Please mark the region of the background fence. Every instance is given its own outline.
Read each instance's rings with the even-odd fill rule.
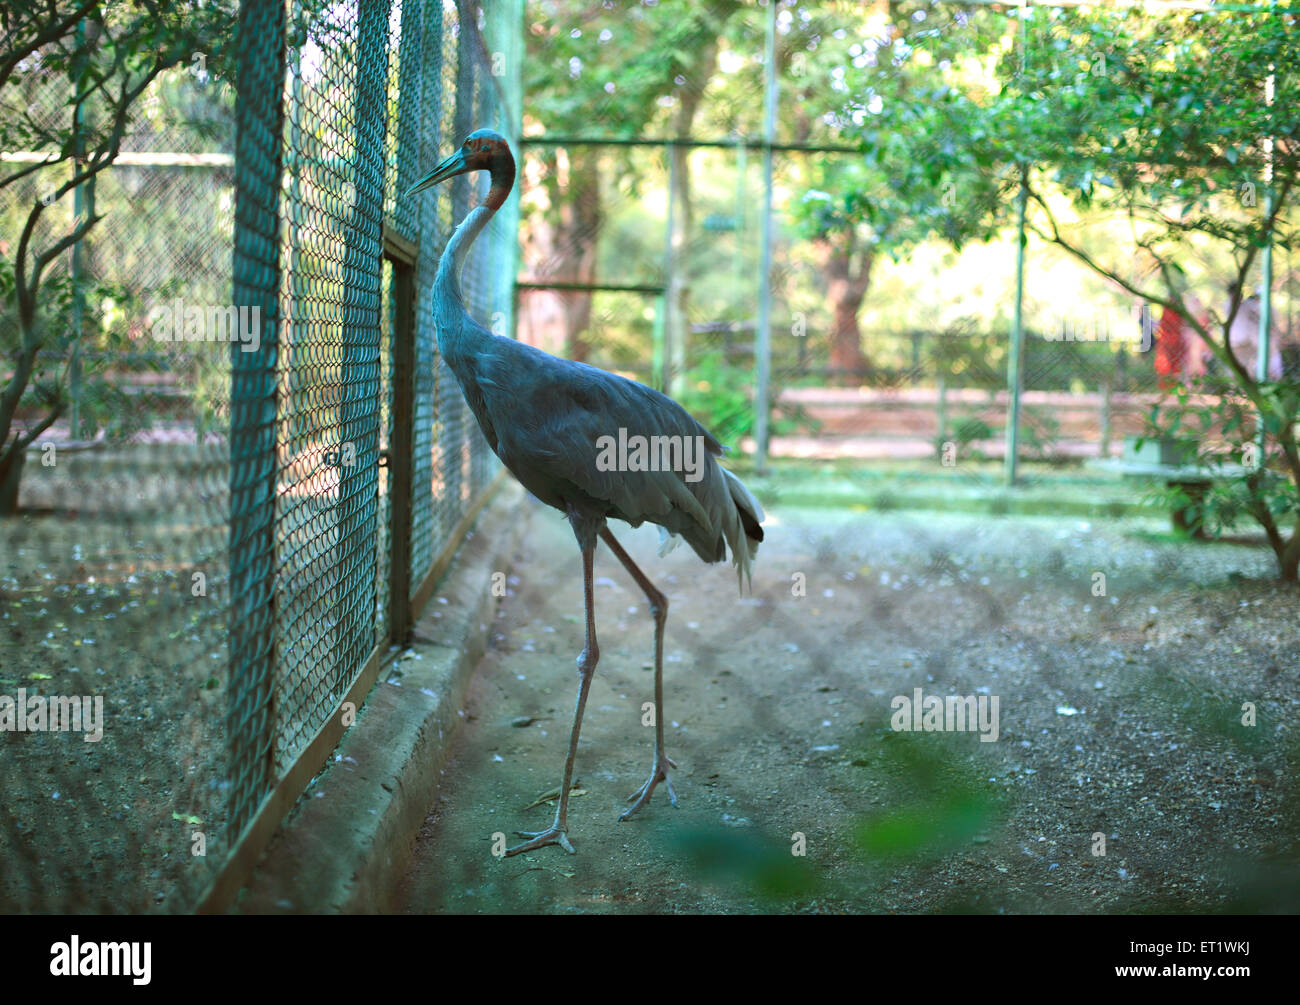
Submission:
[[[1025,243],[1023,299],[1017,288],[1017,229],[1009,213],[978,239],[960,237],[960,210],[974,205],[949,187],[928,206],[920,184],[901,185],[907,170],[890,160],[890,137],[927,135],[908,125],[918,93],[950,94],[960,61],[938,43],[962,46],[987,32],[991,94],[1014,86],[1029,71],[1099,74],[1058,25],[1042,36],[1028,26],[1055,25],[1061,7],[943,2],[683,5],[666,0],[649,12],[634,5],[527,7],[529,127],[523,141],[526,185],[519,292],[520,338],[668,389],[727,443],[753,451],[772,404],[772,457],[940,457],[939,443],[954,440],[990,457],[1006,454],[1008,397],[1023,389],[1019,445],[1027,460],[1066,462],[1116,453],[1164,392],[1150,344],[1140,345],[1139,301],[1033,232]],[[1155,259],[1136,249],[1124,209],[1101,199],[1071,218],[1140,289],[1158,290]],[[1245,282],[1270,289],[1273,347],[1300,373],[1300,332],[1295,305],[1300,279],[1289,243],[1278,238],[1269,274],[1257,265]],[[1222,314],[1233,262],[1214,242],[1190,244],[1170,253],[1189,269],[1190,295]],[[1251,7],[1217,7],[1193,20],[1207,24],[1249,23]],[[1025,334],[1017,379],[1009,373],[1013,329]],[[943,161],[917,145],[902,159],[913,165]],[[660,78],[642,63],[648,50],[674,69]],[[771,388],[761,379],[770,358]]]
[[[524,155],[539,177],[556,149],[596,164],[591,228],[565,263],[570,269],[594,262],[583,282],[555,269],[550,245],[525,246],[519,293],[519,338],[670,390],[726,443],[753,452],[757,410],[754,380],[759,323],[761,214],[766,184],[756,152],[709,135],[673,141],[686,152],[681,170],[690,176],[692,212],[667,224],[670,147],[662,141],[588,138],[579,143],[544,132],[524,141]],[[942,443],[953,443],[963,460],[1005,457],[1011,318],[1016,286],[1014,241],[1006,238],[955,253],[933,240],[896,263],[877,253],[859,304],[861,366],[837,365],[832,352],[836,319],[824,249],[798,222],[799,184],[813,162],[849,164],[861,155],[787,143],[773,153],[775,190],[770,336],[772,417],[770,455],[774,458],[941,460]],[[1019,455],[1026,461],[1069,465],[1122,454],[1125,437],[1142,434],[1153,405],[1166,399],[1168,383],[1157,373],[1153,331],[1161,319],[1159,306],[1143,320],[1142,305],[1098,280],[1063,254],[1031,237],[1027,254]],[[1274,344],[1290,377],[1300,373],[1300,275],[1290,253],[1279,254],[1273,289]],[[997,481],[996,466],[961,465],[960,474]],[[1202,301],[1220,308],[1225,292],[1197,289]],[[532,217],[546,222],[547,211],[533,208]],[[1253,348],[1242,356],[1253,367]]]
[[[392,643],[400,643],[498,469],[438,351],[428,291],[450,228],[473,204],[469,178],[407,198],[413,181],[477,126],[518,134],[518,3],[358,0],[327,6],[294,0],[285,5],[244,4],[238,26],[239,64],[234,85],[210,78],[201,59],[158,80],[143,100],[120,164],[102,174],[91,197],[105,218],[91,233],[79,260],[61,263],[82,333],[73,412],[30,451],[20,494],[23,515],[2,525],[0,693],[102,694],[106,729],[98,744],[57,733],[3,734],[4,798],[0,800],[0,910],[187,910],[196,907],[250,824],[270,827],[319,767],[323,748],[303,757],[349,692],[362,695]],[[509,332],[515,212],[511,204],[478,242],[463,275],[472,313]],[[55,83],[23,99],[54,121],[67,113],[68,95]],[[1,209],[6,227],[40,190],[37,181]],[[66,225],[82,205],[52,206],[48,226]],[[40,421],[34,402],[20,418]]]

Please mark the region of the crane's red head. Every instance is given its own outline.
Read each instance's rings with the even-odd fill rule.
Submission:
[[[479,170],[489,170],[492,180],[492,188],[486,203],[494,209],[498,207],[508,194],[515,175],[515,163],[506,139],[501,134],[489,129],[480,129],[470,134],[459,149],[439,164],[408,191],[408,195],[421,191],[457,175]]]

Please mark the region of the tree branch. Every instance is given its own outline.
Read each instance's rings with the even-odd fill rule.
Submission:
[[[117,97],[113,126],[87,160],[87,167],[77,172],[54,191],[51,203],[111,165],[118,155],[125,134],[130,105],[165,67],[163,58],[156,55],[154,64],[134,89],[124,81]],[[26,311],[29,317],[34,310],[36,293],[42,272],[50,260],[82,237],[102,217],[95,217],[85,222],[51,248],[35,256],[29,279],[27,261],[31,239],[36,224],[46,205],[39,201],[31,211],[21,236],[15,258],[15,277],[20,313]]]
[[[1248,492],[1248,504],[1252,514],[1262,527],[1276,556],[1281,559],[1287,543],[1282,537],[1266,502],[1259,493],[1259,485],[1264,473],[1263,466],[1247,474],[1245,481]]]
[[[1051,227],[1049,235],[1030,222],[1029,228],[1041,238],[1060,247],[1096,273],[1141,299],[1158,304],[1182,315],[1221,361],[1231,369],[1243,391],[1262,412],[1268,410],[1268,406],[1254,378],[1249,375],[1232,350],[1229,331],[1240,304],[1240,287],[1255,258],[1257,246],[1251,245],[1239,267],[1236,288],[1228,318],[1224,324],[1224,345],[1219,345],[1199,319],[1188,314],[1180,294],[1173,299],[1141,289],[1097,261],[1062,235],[1054,215],[1044,198],[1030,187],[1029,196],[1041,209]],[[1263,231],[1269,234],[1292,186],[1292,180],[1288,179],[1278,196]],[[1147,244],[1143,244],[1160,265],[1167,289],[1174,290],[1168,279],[1167,263]]]
[[[62,400],[57,400],[53,404],[50,412],[24,435],[16,436],[12,443],[14,450],[24,450],[32,443],[61,416],[64,410],[65,404]]]
[[[61,38],[93,9],[99,6],[101,0],[88,0],[71,12],[62,20],[49,25],[26,43],[22,43],[8,56],[0,61],[0,89],[6,83],[17,66],[40,48]],[[55,5],[51,2],[50,7],[51,15],[56,11]]]

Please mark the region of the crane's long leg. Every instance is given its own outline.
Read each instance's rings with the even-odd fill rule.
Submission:
[[[655,626],[654,695],[655,728],[656,732],[653,764],[649,779],[627,800],[634,804],[619,817],[620,821],[626,820],[647,804],[657,784],[662,781],[666,786],[672,806],[677,807],[678,803],[667,769],[677,765],[664,753],[664,728],[662,671],[663,638],[668,606],[667,597],[654,586],[621,546],[608,528],[604,526],[599,533],[601,538],[629,572],[643,591],[649,603]]]
[[[567,837],[567,809],[582,720],[591,682],[599,657],[599,650],[595,632],[593,566],[595,539],[582,546],[582,555],[586,617],[586,644],[577,661],[580,680],[573,723],[555,820],[550,829],[539,832],[515,832],[531,839],[507,850],[505,856],[511,856],[550,844],[558,844],[571,854],[575,854],[575,850]]]

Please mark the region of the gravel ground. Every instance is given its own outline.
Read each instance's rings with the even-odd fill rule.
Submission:
[[[171,912],[189,910],[228,850],[221,840],[225,798],[226,617],[221,606],[191,597],[189,569],[179,567],[175,556],[220,547],[211,528],[177,528],[142,521],[137,526],[85,516],[75,521],[27,516],[0,522],[0,696],[96,696],[102,701],[102,739],[93,743],[77,732],[0,732],[0,912]]]
[[[597,553],[597,627],[602,651],[584,725],[568,821],[576,857],[553,846],[509,859],[498,857],[503,835],[546,827],[554,804],[525,807],[558,786],[568,734],[582,632],[580,564],[571,534],[559,514],[529,503],[527,544],[515,563],[489,651],[475,676],[443,793],[429,815],[397,905],[407,912],[1247,912],[1300,910],[1296,784],[1300,595],[1274,580],[1272,555],[1260,546],[1171,542],[1163,522],[779,508],[770,513],[752,596],[738,597],[730,569],[704,566],[685,547],[660,560],[654,528],[617,529],[632,554],[669,595],[664,711],[680,809],[672,810],[662,787],[637,818],[617,823],[624,799],[649,773],[652,730],[642,725],[642,706],[652,698],[650,621],[644,599],[607,551]],[[998,698],[998,739],[985,743],[975,731],[895,731],[891,701],[922,694]]]

